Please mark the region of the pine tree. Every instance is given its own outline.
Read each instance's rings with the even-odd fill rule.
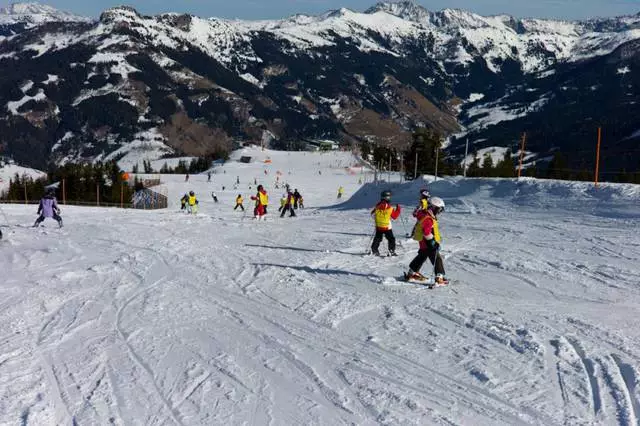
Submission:
[[[482,164],[481,171],[481,175],[486,177],[490,177],[493,176],[494,169],[493,168],[493,160],[490,154],[489,153],[485,153]]]

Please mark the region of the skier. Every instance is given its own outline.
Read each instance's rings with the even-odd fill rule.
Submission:
[[[193,214],[197,214],[198,212],[198,206],[199,202],[196,197],[194,191],[190,191],[189,193],[188,202],[188,213]]]
[[[300,196],[298,203],[300,209],[304,209],[305,208],[304,205],[304,201],[302,196]]]
[[[299,203],[299,201],[302,197],[300,193],[299,193],[297,189],[296,188],[293,194],[294,200],[294,209],[298,209]]]
[[[186,210],[186,207],[188,200],[189,197],[187,193],[186,192],[180,200],[181,204],[181,210]]]
[[[290,217],[295,217],[296,215],[294,209],[295,198],[293,192],[288,192],[285,204],[282,209],[280,217],[284,217],[286,212],[289,211],[290,213]]]
[[[395,250],[396,242],[392,229],[391,221],[396,219],[400,216],[401,210],[400,206],[396,204],[395,208],[390,204],[391,192],[387,190],[381,193],[381,200],[370,213],[375,219],[376,230],[374,238],[372,243],[371,250],[374,255],[380,256],[379,250],[379,246],[384,235],[388,242],[389,255],[396,256]]]
[[[243,206],[243,198],[241,194],[238,194],[237,198],[236,199],[236,206],[234,207],[234,211],[239,208],[244,212],[245,210]]]
[[[185,177],[185,182],[188,182],[189,180],[189,174],[186,174]]]
[[[263,185],[258,185],[257,189],[258,191],[255,196],[251,196],[251,199],[256,202],[254,210],[254,219],[260,220],[261,219],[265,220],[265,217],[267,213],[268,201],[268,196],[266,191],[264,190]]]
[[[56,220],[60,228],[63,226],[63,222],[60,216],[60,210],[57,204],[57,201],[55,197],[55,191],[53,188],[49,188],[46,192],[45,196],[40,200],[39,207],[37,213],[39,216],[33,226],[33,227],[37,227],[43,222],[45,218],[52,218]]]
[[[413,216],[417,218],[417,215],[419,211],[426,211],[428,207],[429,203],[430,195],[429,191],[426,189],[421,189],[420,191],[420,195],[419,204],[416,208],[413,213]]]
[[[218,203],[218,199],[216,194],[213,190],[211,193],[213,199],[215,203]]]
[[[211,182],[211,173],[210,170],[207,174],[207,182]]]
[[[337,198],[340,199],[341,199],[344,193],[344,189],[341,185],[338,190],[338,193]]]
[[[237,176],[236,183],[238,186],[240,183],[239,176]]]
[[[415,229],[413,238],[419,241],[420,247],[417,255],[412,261],[409,266],[409,270],[404,277],[408,280],[427,281],[427,278],[419,272],[425,261],[429,259],[434,266],[435,278],[435,284],[443,285],[447,283],[442,257],[439,253],[441,238],[438,223],[438,216],[445,210],[445,203],[440,197],[431,197],[427,210],[419,210],[417,213],[418,222]]]
[[[282,212],[284,210],[287,200],[287,194],[283,194],[280,199],[280,208],[279,206],[278,212]]]

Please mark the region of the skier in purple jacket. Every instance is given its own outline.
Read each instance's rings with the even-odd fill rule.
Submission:
[[[57,201],[54,194],[54,190],[49,189],[44,197],[40,200],[39,207],[37,213],[40,215],[32,227],[37,227],[43,222],[45,218],[51,218],[55,219],[58,223],[61,228],[63,225],[62,219],[60,216],[60,210],[57,204]]]

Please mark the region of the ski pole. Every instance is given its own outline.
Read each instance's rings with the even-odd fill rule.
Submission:
[[[373,240],[374,239],[376,234],[376,230],[374,230],[374,232],[367,246],[366,250],[366,254],[369,255],[370,255],[372,251],[371,252],[371,247]]]

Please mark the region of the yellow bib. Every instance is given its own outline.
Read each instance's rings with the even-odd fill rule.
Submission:
[[[390,206],[385,209],[380,209],[376,208],[375,213],[375,219],[376,227],[381,228],[391,228],[391,216],[394,209]]]
[[[261,192],[259,194],[259,200],[261,205],[267,206],[268,204],[268,195]]]
[[[190,206],[194,206],[196,203],[196,197],[194,196],[189,196],[188,202]]]

